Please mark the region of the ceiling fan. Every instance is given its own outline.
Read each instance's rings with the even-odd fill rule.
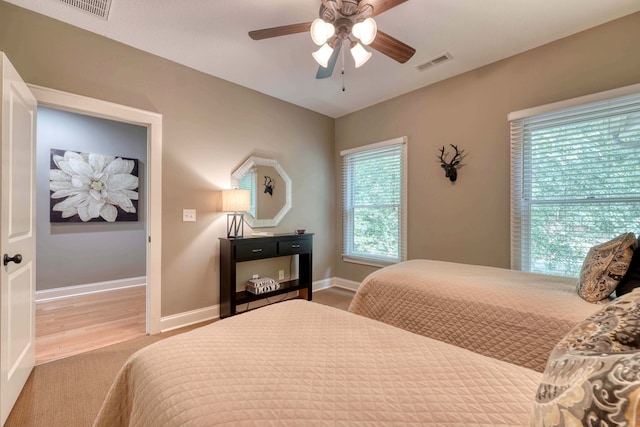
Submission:
[[[415,49],[379,30],[373,18],[378,15],[408,0],[321,0],[319,18],[311,22],[301,23],[250,31],[249,36],[254,40],[260,40],[275,37],[305,32],[310,32],[313,40],[316,44],[321,45],[320,49],[312,54],[314,58],[321,65],[315,77],[319,79],[331,77],[343,44],[349,41],[349,48],[356,64],[356,68],[362,65],[371,57],[371,53],[366,51],[362,45],[366,45],[401,63],[407,62],[415,53]]]

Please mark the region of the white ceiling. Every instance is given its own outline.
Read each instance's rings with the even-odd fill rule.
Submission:
[[[257,41],[251,40],[246,33],[251,30],[311,21],[318,16],[320,0],[113,0],[109,19],[105,21],[55,0],[4,0],[9,2],[218,77],[335,118],[430,84],[640,10],[639,0],[410,0],[375,17],[379,29],[416,49],[415,56],[403,65],[375,51],[370,61],[357,70],[350,55],[345,55],[344,93],[339,60],[332,78],[316,81],[317,66],[310,53],[318,48],[305,33]],[[414,67],[447,52],[453,56],[453,60],[421,72]]]

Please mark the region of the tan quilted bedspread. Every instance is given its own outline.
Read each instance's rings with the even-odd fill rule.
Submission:
[[[518,426],[527,424],[541,373],[493,359],[344,311],[302,300],[292,300],[251,311],[150,345],[132,356],[118,374],[95,422],[95,426],[261,426],[363,426]]]
[[[549,276],[500,268],[428,260],[411,260],[381,269],[369,275],[361,284],[350,306],[349,311],[495,358],[543,372],[551,350],[572,327],[603,306],[584,301],[576,294],[576,279]]]

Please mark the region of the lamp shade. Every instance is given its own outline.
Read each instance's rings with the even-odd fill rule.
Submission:
[[[366,51],[360,43],[356,43],[350,50],[355,62],[355,67],[357,68],[365,64],[369,60],[372,55],[371,53]]]
[[[312,23],[310,31],[311,37],[314,42],[318,45],[322,45],[331,37],[335,34],[335,27],[330,23],[328,23],[317,17]]]
[[[333,52],[333,48],[328,44],[324,43],[318,51],[312,53],[313,58],[318,62],[318,64],[325,68],[328,66],[328,62]]]
[[[233,189],[229,190],[222,190],[222,211],[227,212],[239,212],[246,211],[250,209],[250,191],[243,189]]]
[[[352,33],[354,37],[358,38],[362,44],[367,45],[373,42],[376,36],[377,32],[377,24],[372,18],[368,18],[363,21],[355,24],[352,29]]]

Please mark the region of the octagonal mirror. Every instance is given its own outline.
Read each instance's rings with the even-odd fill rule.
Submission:
[[[231,174],[231,182],[232,188],[246,189],[250,191],[250,208],[245,215],[245,220],[250,227],[254,228],[273,227],[277,226],[282,219],[291,208],[292,202],[291,180],[276,160],[272,159],[251,156]]]

